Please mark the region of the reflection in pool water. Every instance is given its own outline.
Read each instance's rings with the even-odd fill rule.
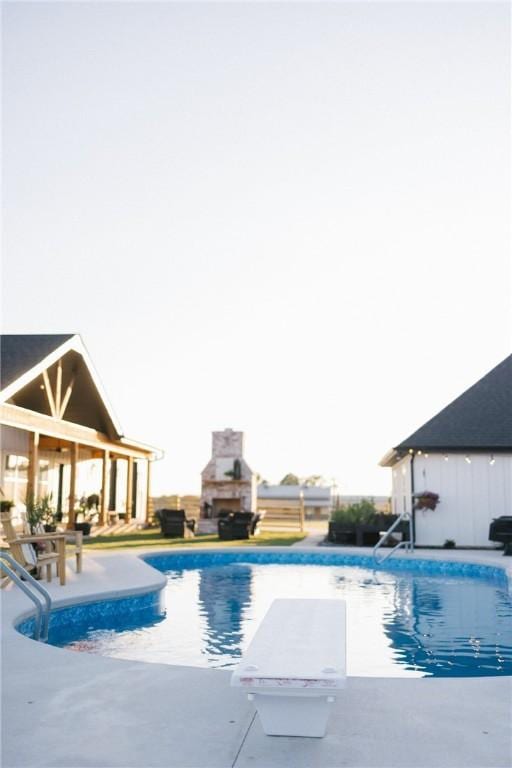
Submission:
[[[67,648],[144,661],[222,668],[233,668],[250,641],[262,617],[275,597],[338,597],[347,601],[347,637],[348,671],[349,675],[382,676],[476,676],[512,674],[512,602],[504,579],[490,576],[477,578],[399,571],[372,570],[357,566],[259,563],[244,562],[178,560],[179,566],[166,571],[168,582],[163,594],[163,606],[150,597],[140,598],[136,609],[128,609],[129,600],[98,603],[100,615],[91,615],[87,605],[58,612],[51,623],[50,642]]]

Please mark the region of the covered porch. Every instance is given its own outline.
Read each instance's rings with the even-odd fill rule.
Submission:
[[[1,484],[4,497],[14,500],[16,509],[23,508],[26,498],[37,498],[51,494],[58,516],[69,528],[73,528],[80,499],[96,493],[99,497],[97,526],[131,522],[148,523],[152,516],[151,494],[150,490],[152,453],[137,445],[114,442],[97,432],[68,422],[59,423],[41,414],[23,412],[15,406],[2,405],[2,471]]]
[[[124,437],[85,348],[79,336],[2,336],[2,389],[0,403],[0,422],[2,426],[0,481],[2,499],[14,501],[16,518],[23,514],[28,499],[50,497],[58,522],[72,529],[88,498],[94,498],[94,523],[101,527],[111,524],[146,524],[152,519],[151,490],[151,464],[158,456],[158,451],[150,446]]]

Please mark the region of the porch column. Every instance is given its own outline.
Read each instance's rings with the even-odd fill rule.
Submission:
[[[126,495],[126,510],[125,523],[131,522],[132,516],[132,505],[133,483],[133,458],[131,455],[128,459],[127,484]]]
[[[149,459],[147,462],[147,475],[146,498],[146,511],[145,520],[146,524],[151,524],[153,517],[153,504],[151,494],[151,473],[152,463]]]
[[[76,474],[79,455],[79,444],[73,442],[71,445],[70,468],[70,488],[68,508],[68,529],[74,530],[75,518],[76,488]]]
[[[26,499],[34,501],[37,497],[38,490],[39,462],[39,432],[29,433],[29,461],[27,477],[27,484]]]
[[[110,454],[108,450],[105,450],[103,454],[102,463],[102,473],[101,496],[99,520],[99,525],[104,526],[108,519],[109,491],[109,466]]]

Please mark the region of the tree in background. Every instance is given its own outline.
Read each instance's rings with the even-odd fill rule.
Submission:
[[[326,486],[327,483],[323,476],[319,475],[312,475],[302,479],[301,484],[308,487],[313,487]]]
[[[300,485],[300,483],[299,479],[295,474],[289,473],[285,475],[285,477],[280,481],[279,485]]]
[[[315,487],[328,485],[322,475],[313,475],[302,478],[300,478],[296,475],[292,473],[288,473],[280,482],[279,485],[300,485],[308,487]]]

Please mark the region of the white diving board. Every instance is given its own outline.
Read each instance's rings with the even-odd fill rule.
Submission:
[[[346,685],[346,609],[344,600],[330,599],[278,599],[273,602],[242,659],[232,675],[231,685],[244,687],[256,706],[266,735],[279,735],[321,737],[325,735],[329,713],[329,706],[335,699],[336,693]]]

